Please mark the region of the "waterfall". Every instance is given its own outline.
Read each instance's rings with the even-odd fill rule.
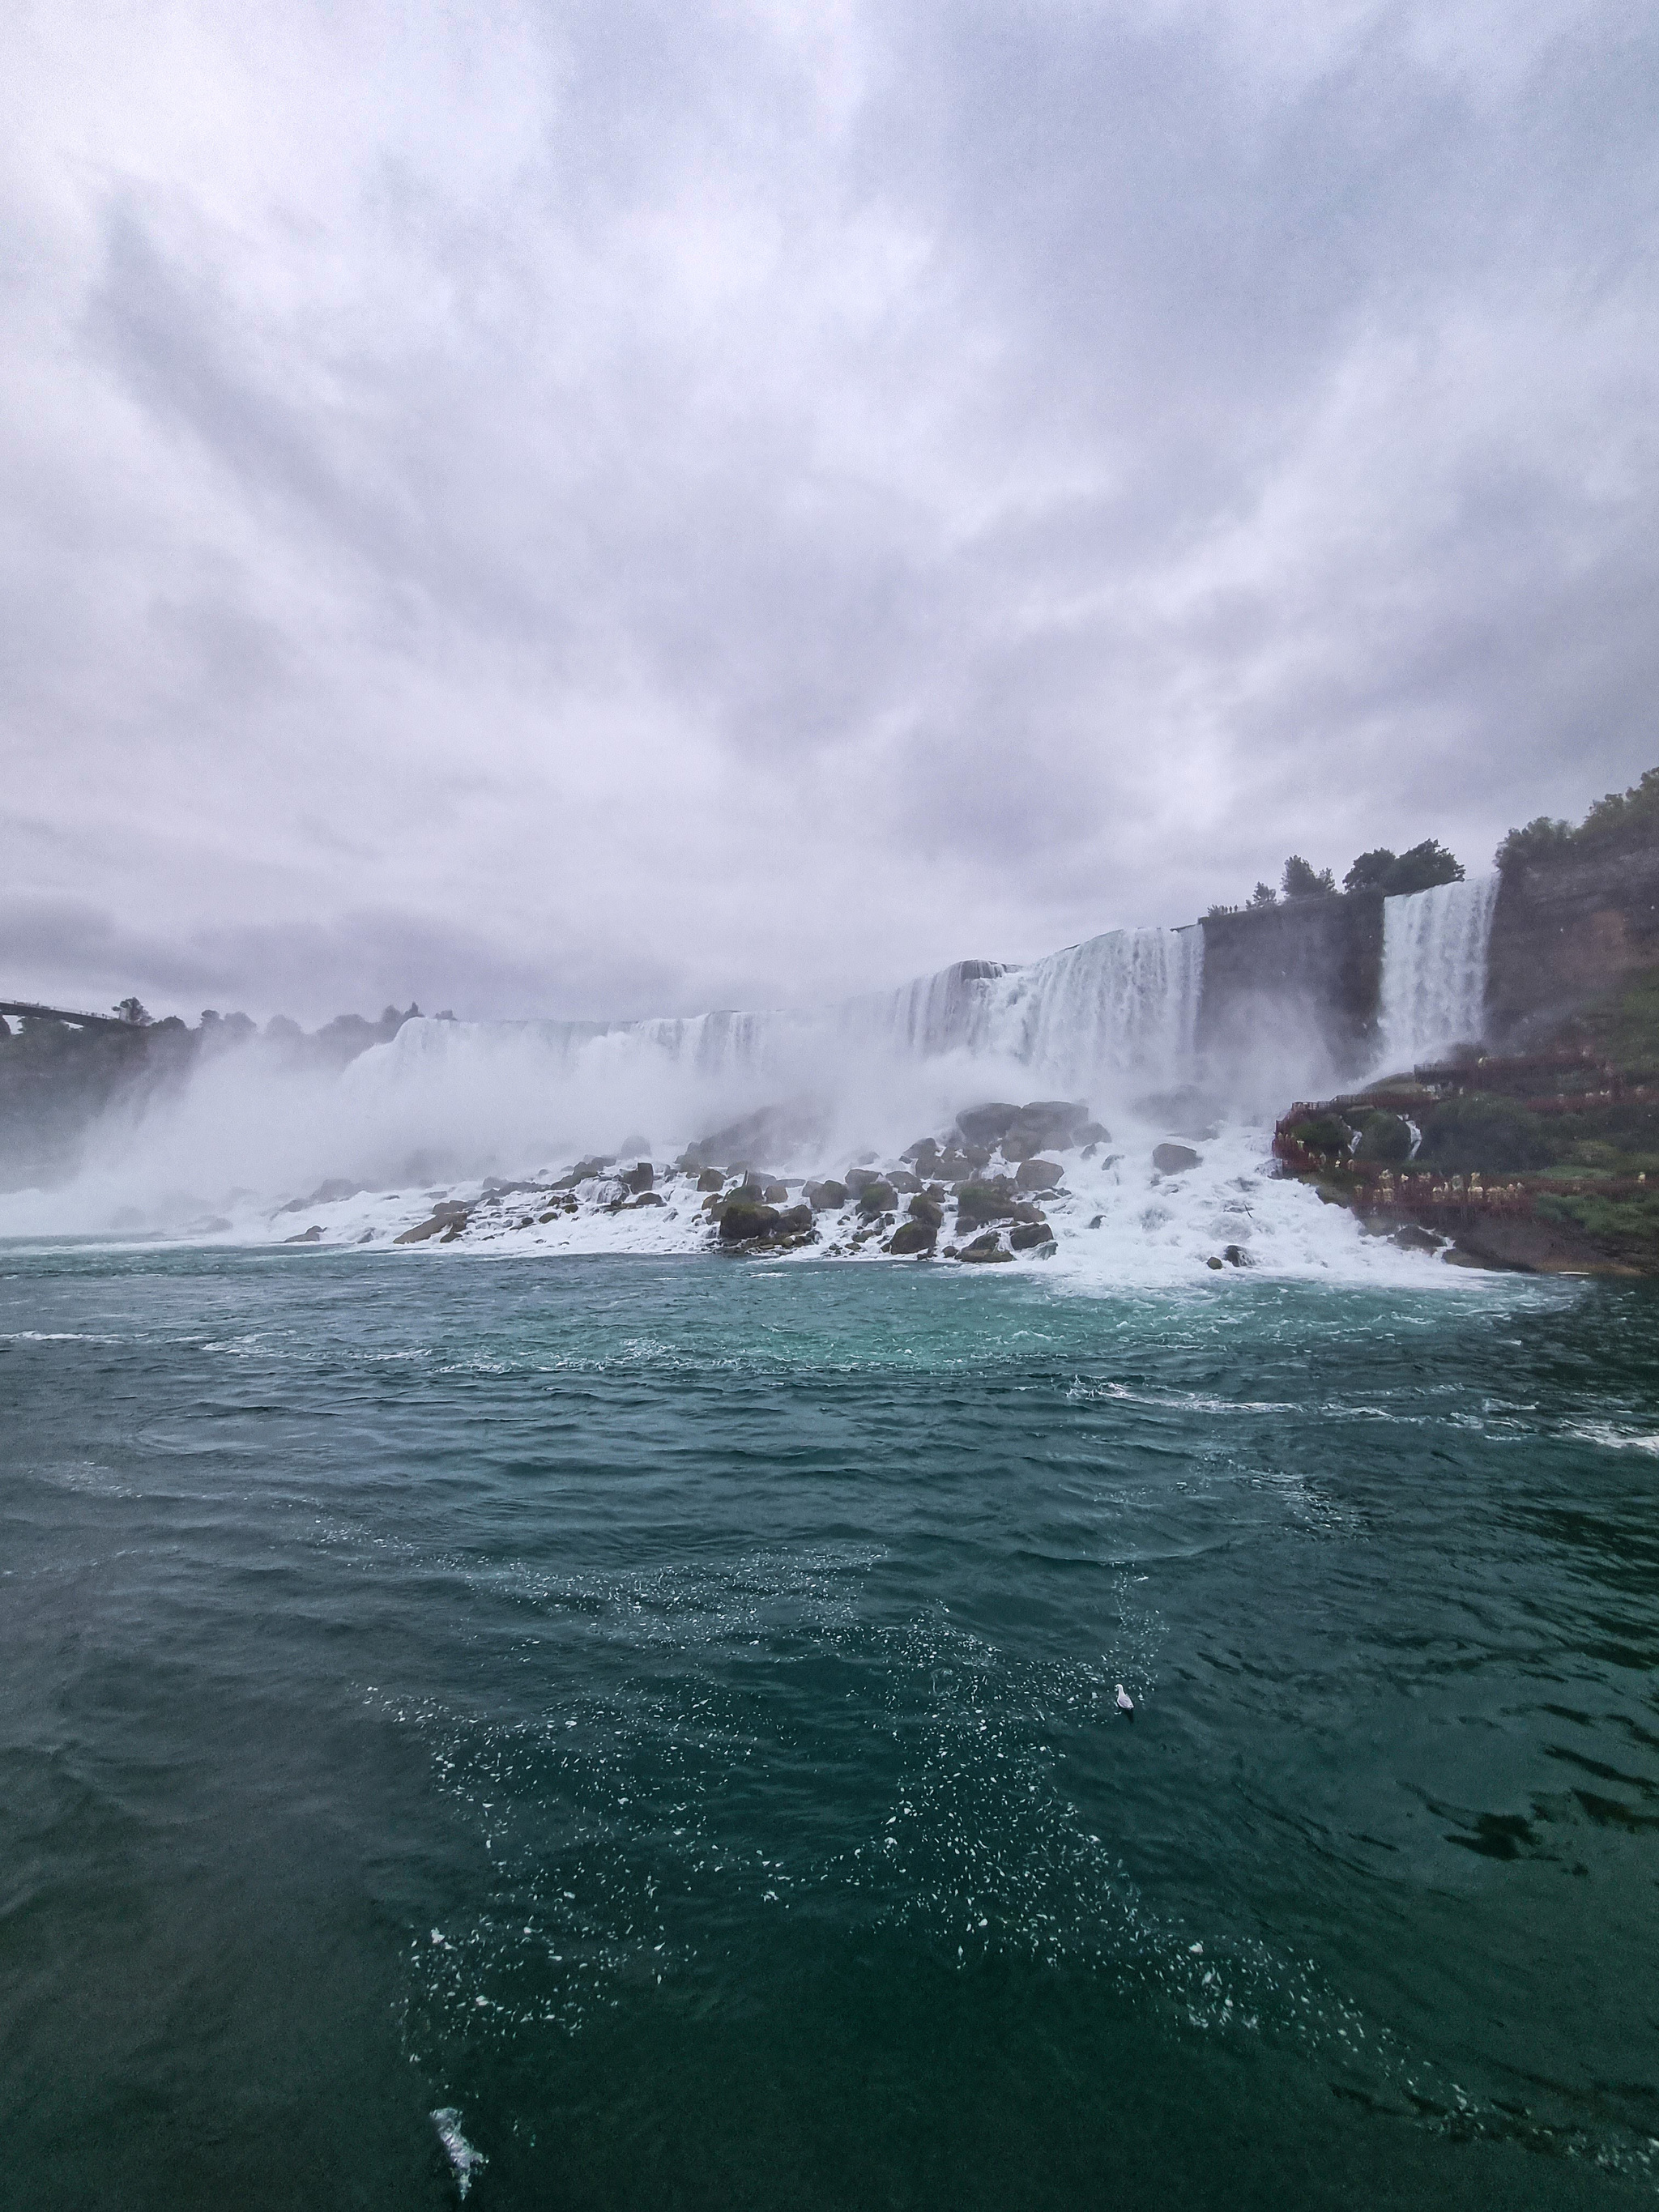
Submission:
[[[1049,1087],[1075,1091],[1127,1079],[1154,1088],[1188,1079],[1193,1071],[1195,1030],[1202,975],[1202,931],[1194,925],[1186,928],[1112,931],[1012,972],[1003,982],[987,1042],[1030,1068]]]
[[[1432,1058],[1458,1043],[1480,1042],[1484,1035],[1488,947],[1499,878],[1493,875],[1388,898],[1384,902],[1384,946],[1379,1015],[1382,1057],[1389,1068],[1402,1069]]]

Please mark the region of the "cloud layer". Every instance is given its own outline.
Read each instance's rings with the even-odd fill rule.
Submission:
[[[1658,759],[1657,22],[1635,7],[1121,5],[602,4],[123,9],[27,9],[0,94],[3,270],[0,983],[15,993],[322,1016],[412,996],[467,1013],[629,1014],[805,1000],[886,983],[966,954],[1023,958],[1121,921],[1182,921],[1302,850],[1318,865],[1436,833],[1478,865],[1512,821],[1582,806]]]

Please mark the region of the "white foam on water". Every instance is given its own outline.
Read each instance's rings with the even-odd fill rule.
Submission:
[[[464,2199],[468,2193],[476,2172],[487,2165],[489,2160],[469,2143],[461,2130],[459,2111],[454,2107],[442,2107],[430,2113],[456,2178],[458,2194]]]
[[[1659,1432],[1621,1431],[1610,1423],[1585,1423],[1569,1425],[1565,1431],[1565,1435],[1607,1449],[1618,1450],[1632,1450],[1659,1455]]]

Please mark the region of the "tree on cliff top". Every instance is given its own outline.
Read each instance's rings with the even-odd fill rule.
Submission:
[[[1287,901],[1334,893],[1336,888],[1333,872],[1328,868],[1317,872],[1301,855],[1292,854],[1286,860],[1283,872],[1281,889]]]
[[[1520,829],[1510,830],[1498,848],[1496,858],[1499,869],[1509,869],[1576,844],[1597,845],[1618,841],[1626,835],[1653,836],[1659,833],[1659,769],[1646,770],[1636,785],[1621,793],[1608,793],[1589,808],[1583,823],[1576,828],[1563,819],[1540,816]]]
[[[1376,848],[1359,855],[1344,878],[1344,891],[1380,891],[1385,896],[1400,896],[1464,879],[1464,866],[1437,840],[1429,838],[1399,855],[1389,848]]]
[[[1363,854],[1357,858],[1344,878],[1343,888],[1346,892],[1379,890],[1383,888],[1389,872],[1396,865],[1398,857],[1391,848],[1379,848]]]
[[[1271,885],[1263,881],[1258,881],[1251,896],[1247,903],[1249,909],[1258,909],[1275,906],[1278,901],[1278,894]]]

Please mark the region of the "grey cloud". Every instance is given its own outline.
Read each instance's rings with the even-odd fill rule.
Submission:
[[[1346,12],[1297,41],[1267,9],[916,4],[787,14],[639,4],[398,19],[398,98],[385,96],[380,15],[274,30],[293,67],[257,73],[229,10],[182,10],[173,32],[224,107],[187,140],[143,90],[179,58],[101,18],[116,108],[50,42],[1,185],[26,239],[3,392],[5,864],[16,922],[0,953],[63,990],[202,993],[311,1017],[413,994],[477,1012],[647,1012],[872,987],[965,953],[1021,957],[1115,922],[1182,921],[1302,849],[1342,865],[1362,846],[1440,833],[1477,865],[1512,820],[1573,810],[1651,763],[1659,460],[1655,453],[1654,26],[1608,0],[1504,29],[1474,10]]]

